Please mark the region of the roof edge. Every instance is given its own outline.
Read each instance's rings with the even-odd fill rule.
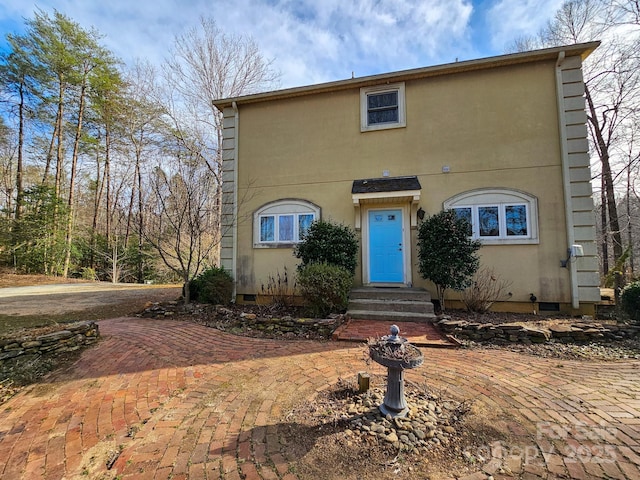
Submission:
[[[600,44],[600,40],[584,43],[509,54],[417,68],[329,82],[266,92],[242,96],[212,100],[212,105],[221,110],[234,104],[247,104],[301,96],[333,91],[370,86],[386,82],[408,80],[498,67],[526,63],[556,59],[560,52],[565,52],[566,57],[580,55],[583,60],[588,57]]]

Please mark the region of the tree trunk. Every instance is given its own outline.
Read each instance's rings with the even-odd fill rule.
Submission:
[[[612,173],[610,163],[609,145],[604,138],[602,127],[599,123],[596,110],[589,89],[585,85],[585,95],[588,105],[590,114],[588,118],[593,128],[592,129],[595,135],[596,147],[602,166],[602,173],[604,185],[604,189],[607,201],[606,205],[609,223],[608,224],[609,228],[607,233],[611,234],[613,245],[614,264],[623,253],[623,249],[615,196]],[[603,271],[606,275],[607,270]]]
[[[138,251],[138,259],[137,263],[138,283],[144,283],[143,252],[144,243],[143,245],[144,225],[144,207],[142,189],[142,174],[139,155],[136,158],[136,178],[138,194],[138,214],[139,220]]]
[[[608,244],[609,246],[608,237],[607,202],[604,183],[604,178],[602,178],[601,182],[601,230],[602,264],[602,271],[605,275],[609,270],[609,253]]]
[[[48,147],[46,158],[46,162],[41,184],[43,185],[47,184],[49,179],[55,144],[58,128],[57,117],[54,123],[54,128],[51,136],[51,140],[49,144],[49,149]]]
[[[95,268],[95,252],[97,248],[97,229],[100,207],[102,200],[104,185],[104,172],[101,173],[100,164],[100,158],[99,150],[96,151],[96,187],[94,199],[94,208],[91,231],[90,262],[90,267]]]
[[[105,176],[106,202],[105,236],[107,245],[110,243],[111,231],[111,213],[112,209],[111,200],[111,182],[110,159],[110,138],[109,127],[107,123],[105,130],[105,165],[104,172]]]
[[[634,276],[634,261],[633,234],[632,230],[633,226],[632,221],[631,210],[632,206],[631,201],[632,184],[631,175],[631,161],[627,166],[627,175],[626,198],[627,220],[627,238],[629,250],[629,259],[630,275],[628,280],[631,281]]]
[[[66,248],[64,265],[63,270],[63,278],[68,276],[72,246],[74,215],[75,208],[74,203],[75,199],[74,196],[75,180],[79,150],[85,104],[86,80],[81,87],[79,101],[78,118],[76,128],[72,157],[72,163],[69,181],[68,214],[66,233]]]
[[[15,220],[19,220],[21,216],[24,190],[23,187],[23,160],[24,138],[24,83],[21,83],[19,89],[19,95],[20,99],[19,106],[19,120],[18,143],[16,174],[16,193]]]
[[[59,89],[58,108],[56,120],[56,126],[54,130],[54,133],[57,139],[56,169],[55,176],[55,191],[56,197],[60,198],[61,188],[61,182],[63,166],[63,154],[64,156],[63,147],[63,122],[64,106],[63,104],[65,91],[62,77],[60,77]]]

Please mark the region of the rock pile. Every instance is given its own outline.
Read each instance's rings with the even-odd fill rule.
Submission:
[[[261,315],[260,313],[242,312],[223,307],[218,307],[216,318],[213,324],[209,320],[207,324],[230,333],[242,335],[246,334],[259,333],[261,337],[280,338],[292,338],[325,339],[330,338],[332,333],[344,320],[344,315],[332,315],[328,318],[324,319],[294,317],[289,315],[275,316],[267,314]]]
[[[138,317],[148,318],[152,318],[167,317],[175,315],[179,308],[179,302],[175,301],[172,301],[164,303],[154,302],[149,302],[145,305],[144,310],[136,315]]]
[[[322,340],[330,338],[334,330],[345,321],[345,315],[332,315],[324,319],[294,317],[290,315],[272,315],[267,308],[239,306],[231,307],[209,305],[193,303],[187,306],[175,301],[163,303],[148,303],[142,312],[138,313],[137,317],[150,318],[163,318],[175,316],[191,320],[197,323],[239,335],[259,336],[269,338],[300,338]]]
[[[385,416],[381,413],[378,407],[384,397],[384,392],[377,387],[367,392],[352,398],[344,406],[339,418],[348,425],[345,434],[349,439],[368,442],[376,442],[392,446],[396,449],[417,453],[424,452],[440,445],[447,445],[456,433],[455,425],[459,422],[465,411],[466,405],[451,401],[442,402],[438,397],[419,391],[405,392],[409,409],[408,415],[404,418]]]

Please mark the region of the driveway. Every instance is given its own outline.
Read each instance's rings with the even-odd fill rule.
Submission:
[[[110,309],[126,303],[139,302],[143,305],[146,300],[158,301],[174,300],[180,296],[181,287],[172,285],[115,284],[103,282],[56,284],[0,288],[0,314],[9,316],[52,315],[57,315],[88,310],[102,310],[105,314]]]
[[[72,367],[21,393],[0,407],[0,477],[8,479],[118,478],[129,479],[207,478],[292,480],[297,478],[280,440],[279,424],[292,405],[312,398],[318,390],[365,369],[382,375],[381,367],[363,364],[362,347],[339,342],[279,341],[238,337],[196,324],[165,319],[118,318],[99,322],[102,341],[84,353]],[[545,359],[503,351],[424,349],[425,366],[406,373],[410,380],[424,382],[460,398],[471,399],[506,420],[499,427],[511,430],[512,443],[487,446],[488,473],[499,462],[521,478],[640,478],[640,361],[610,363]],[[103,459],[118,451],[109,471]],[[468,478],[483,479],[489,474],[477,473]],[[495,474],[494,478],[513,478]]]

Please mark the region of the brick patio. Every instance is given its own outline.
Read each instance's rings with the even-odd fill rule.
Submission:
[[[144,479],[218,478],[295,480],[278,441],[277,425],[293,399],[311,399],[318,390],[364,369],[362,344],[343,342],[278,341],[237,337],[188,322],[131,318],[100,321],[101,342],[83,354],[75,365],[26,390],[0,406],[0,479],[43,479],[103,478]],[[535,460],[504,451],[514,477],[502,476],[491,461],[470,478],[533,478],[640,479],[640,361],[609,362],[565,361],[532,357],[505,351],[423,348],[426,367],[407,372],[408,379],[443,388],[459,398],[473,399],[492,410],[505,413],[518,421],[507,426],[516,438],[535,439]],[[103,462],[107,452],[122,450],[109,472]],[[365,368],[374,373],[384,374],[383,368],[372,365]]]

